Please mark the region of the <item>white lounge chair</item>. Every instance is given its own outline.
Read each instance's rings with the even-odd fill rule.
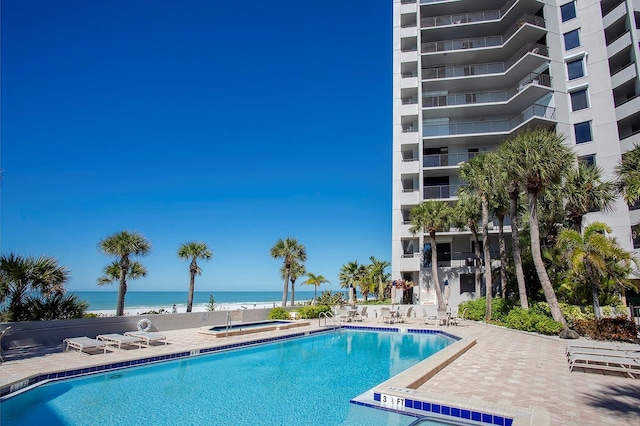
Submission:
[[[581,368],[587,370],[595,370],[603,373],[608,372],[612,372],[623,373],[632,378],[640,377],[640,358],[629,356],[618,356],[613,353],[610,355],[590,354],[576,353],[568,356],[570,371],[572,371],[576,368]]]
[[[108,345],[113,346],[117,346],[118,350],[122,350],[122,345],[138,345],[139,348],[142,348],[143,341],[140,337],[128,336],[123,335],[116,333],[97,335],[96,339],[103,341]]]
[[[409,319],[413,317],[414,308],[411,306],[409,307],[408,307],[406,312],[401,314],[399,320],[401,322],[409,322]]]
[[[125,332],[125,336],[129,336],[138,338],[143,341],[148,348],[152,342],[164,341],[165,346],[167,343],[166,336],[159,333],[151,332],[135,331],[130,332]]]
[[[64,350],[65,352],[72,348],[77,349],[81,353],[88,353],[87,350],[96,349],[102,349],[105,354],[107,350],[107,345],[105,342],[95,339],[90,338],[86,336],[67,338],[62,341],[65,346]]]
[[[355,321],[360,321],[361,323],[366,316],[367,318],[367,306],[364,306],[360,312],[356,312],[354,317]]]

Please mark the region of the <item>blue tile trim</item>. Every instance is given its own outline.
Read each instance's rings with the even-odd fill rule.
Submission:
[[[514,420],[511,418],[474,411],[458,407],[453,407],[445,405],[432,403],[413,399],[405,398],[405,407],[424,412],[436,414],[449,417],[453,420],[455,418],[459,418],[476,421],[480,423],[504,426],[512,426]],[[397,412],[402,414],[420,417],[422,415],[412,412],[400,411],[388,408],[356,401],[350,401],[355,404],[368,406],[374,408]],[[379,403],[381,400],[381,393],[374,392],[373,400]]]

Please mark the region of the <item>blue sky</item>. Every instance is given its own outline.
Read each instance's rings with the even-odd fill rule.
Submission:
[[[98,241],[120,230],[136,230],[152,241],[152,254],[140,259],[149,271],[148,277],[129,283],[129,290],[188,290],[188,262],[177,259],[176,252],[181,242],[204,241],[214,250],[214,259],[202,264],[203,274],[196,281],[196,291],[281,290],[280,263],[268,255],[278,238],[295,237],[308,248],[307,270],[326,277],[333,283],[324,288],[338,289],[338,269],[348,261],[368,262],[370,256],[391,260],[391,16],[392,2],[356,0],[223,2],[206,0],[166,1],[2,0],[1,149],[1,253],[53,256],[71,270],[70,290],[117,290],[116,286],[98,287],[95,280],[110,260],[97,250]]]

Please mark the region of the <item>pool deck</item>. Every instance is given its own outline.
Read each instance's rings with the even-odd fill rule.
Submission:
[[[565,354],[566,341],[553,337],[542,336],[464,320],[459,326],[441,327],[423,325],[415,318],[410,324],[399,324],[403,327],[439,329],[477,343],[415,390],[415,394],[428,399],[442,399],[466,406],[483,404],[515,410],[527,410],[545,412],[552,425],[573,425],[640,424],[640,381],[620,376],[596,374],[578,371],[570,372]],[[7,361],[0,365],[0,388],[40,374],[105,364],[248,341],[258,338],[256,334],[218,339],[202,334],[196,328],[162,332],[170,343],[141,349],[136,348],[111,351],[106,354],[86,355],[74,351],[62,352],[62,345],[56,347],[12,349],[6,352]],[[286,330],[267,331],[259,334],[259,338],[277,336],[319,329],[317,321],[312,321],[309,326]],[[348,323],[354,325],[381,325],[371,318],[361,323]]]

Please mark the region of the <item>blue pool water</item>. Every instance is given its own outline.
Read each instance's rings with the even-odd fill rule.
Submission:
[[[257,425],[310,424],[345,425],[379,424],[408,425],[414,418],[350,404],[351,399],[452,343],[452,339],[439,335],[342,330],[302,338],[182,360],[50,383],[4,401],[0,406],[0,425],[83,425],[88,424],[137,425],[212,424]]]

